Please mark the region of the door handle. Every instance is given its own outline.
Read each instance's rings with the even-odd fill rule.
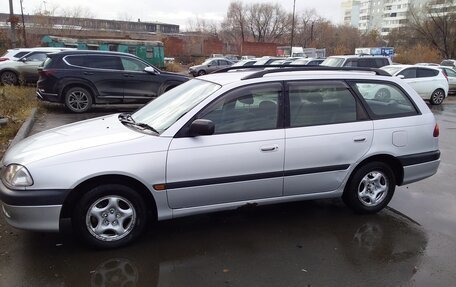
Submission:
[[[364,137],[362,138],[355,138],[353,139],[355,143],[356,142],[363,142],[367,139]]]
[[[265,146],[261,147],[261,151],[266,152],[271,151],[275,151],[279,149],[280,148],[276,145],[272,146]]]
[[[84,75],[94,75],[94,73],[92,72],[83,72]]]

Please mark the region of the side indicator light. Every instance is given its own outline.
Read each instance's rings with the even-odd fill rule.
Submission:
[[[153,185],[153,188],[158,191],[162,191],[166,189],[166,188],[165,184],[155,184],[157,185]]]

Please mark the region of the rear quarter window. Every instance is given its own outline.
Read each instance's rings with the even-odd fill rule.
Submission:
[[[392,83],[376,82],[364,82],[360,83],[354,83],[353,88],[358,91],[361,96],[364,100],[371,114],[376,118],[383,118],[407,116],[417,115],[418,112],[408,96],[398,87]]]
[[[421,68],[417,70],[417,78],[432,77],[433,77],[437,76],[439,72],[438,70],[428,69]]]

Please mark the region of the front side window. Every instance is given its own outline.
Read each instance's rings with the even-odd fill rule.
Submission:
[[[412,103],[402,90],[393,84],[376,82],[368,83],[362,82],[364,83],[356,83],[355,87],[364,99],[372,113],[376,116],[381,117],[391,117],[417,115],[417,111]]]
[[[26,58],[27,58],[27,61],[39,62],[43,62],[47,57],[47,54],[45,53],[31,53],[33,54],[29,54]]]
[[[279,100],[282,89],[280,83],[255,85],[237,89],[226,94],[220,99],[200,115],[199,118],[211,120],[215,126],[215,134],[255,131],[262,130],[274,129],[278,127]]]
[[[415,68],[409,68],[404,70],[397,74],[399,75],[403,75],[404,77],[404,79],[412,78],[416,78],[417,75],[416,72],[417,69]]]
[[[345,83],[341,82],[291,82],[289,86],[290,116],[290,127],[301,127],[318,125],[333,124],[347,122],[352,122],[357,120],[357,105],[354,97],[349,90]]]
[[[121,59],[122,65],[124,70],[128,71],[132,71],[141,72],[147,67],[147,65],[140,61],[135,59],[127,58],[122,57]]]

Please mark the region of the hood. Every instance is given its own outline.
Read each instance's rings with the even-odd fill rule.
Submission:
[[[190,78],[182,74],[170,72],[162,71],[161,69],[160,73],[161,75],[165,75],[172,76],[172,80],[182,80],[180,81],[185,82],[189,80]]]
[[[146,136],[143,134],[135,131],[123,125],[118,119],[118,114],[88,120],[56,128],[28,137],[9,149],[5,155],[3,161],[4,165],[15,163],[26,165],[33,162],[71,152],[117,143],[129,141]]]

